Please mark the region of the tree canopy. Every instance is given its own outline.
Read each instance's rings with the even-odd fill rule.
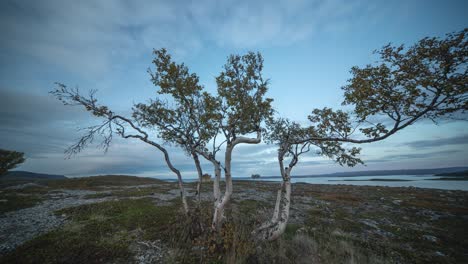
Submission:
[[[6,174],[9,170],[16,168],[17,166],[25,161],[24,154],[25,153],[20,152],[7,150],[3,149],[0,149],[0,175]]]
[[[188,204],[185,198],[181,173],[171,162],[170,155],[162,143],[169,143],[181,147],[195,162],[201,184],[203,174],[197,155],[202,156],[213,164],[215,176],[213,192],[214,198],[213,227],[220,226],[225,206],[230,200],[233,190],[231,175],[231,162],[233,149],[239,144],[259,144],[263,135],[267,143],[278,145],[278,163],[283,182],[279,191],[272,219],[254,231],[264,239],[275,239],[284,232],[289,215],[292,170],[299,162],[301,156],[314,150],[317,155],[325,156],[344,166],[354,166],[363,162],[359,157],[361,149],[352,145],[381,141],[422,119],[436,121],[442,118],[462,118],[468,107],[467,28],[459,32],[449,34],[444,38],[424,38],[408,48],[389,44],[374,53],[380,57],[378,62],[361,67],[356,66],[351,69],[351,77],[343,88],[344,94],[343,104],[352,111],[336,110],[330,108],[312,109],[307,122],[302,124],[280,117],[274,117],[273,99],[267,97],[269,82],[263,76],[263,58],[260,53],[249,52],[244,55],[231,55],[216,79],[217,94],[209,94],[199,82],[199,77],[183,64],[174,62],[165,49],[155,50],[153,64],[155,68],[149,71],[153,83],[157,88],[157,97],[146,102],[134,105],[132,117],[117,115],[106,106],[98,104],[93,91],[87,97],[80,94],[77,89],[70,89],[61,83],[52,93],[65,104],[80,105],[97,117],[103,120],[100,125],[89,127],[86,134],[67,151],[71,154],[79,152],[98,135],[103,136],[102,144],[107,150],[114,134],[127,138],[138,139],[155,147],[162,152],[169,168],[177,175],[184,207],[188,213]],[[224,167],[215,156],[224,144],[225,152]],[[221,167],[224,173],[226,190],[222,198],[220,189]],[[154,140],[149,138],[151,134],[144,129],[156,131]]]

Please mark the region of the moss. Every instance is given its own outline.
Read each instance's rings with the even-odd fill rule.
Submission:
[[[287,224],[284,234],[283,233],[283,238],[287,240],[289,240],[293,238],[297,232],[297,230],[301,228],[302,226],[303,225],[295,224],[289,223],[291,224]]]
[[[0,214],[2,214],[11,211],[15,211],[21,209],[32,207],[44,200],[40,195],[30,194],[26,194],[11,192],[6,193],[0,193]]]
[[[59,180],[53,180],[47,181],[47,187],[54,189],[69,189],[92,190],[101,190],[105,187],[112,186],[131,186],[151,184],[168,184],[161,180],[150,178],[137,177],[133,176],[115,175],[107,175],[105,176],[98,176],[75,178]]]
[[[178,210],[176,205],[156,207],[150,199],[135,199],[131,200],[112,201],[69,208],[57,211],[60,215],[65,214],[71,221],[61,228],[35,238],[19,247],[14,251],[0,259],[0,263],[110,263],[127,263],[132,256],[128,248],[132,241],[136,239],[150,240],[161,239],[170,240],[170,235],[167,228],[173,223]],[[138,238],[130,234],[135,230],[139,230],[141,234]]]
[[[111,192],[97,192],[99,193],[85,195],[84,198],[85,199],[96,199],[108,197],[113,196],[113,193]]]
[[[237,205],[239,213],[246,216],[251,217],[250,215],[253,214],[258,214],[260,210],[264,210],[264,209],[268,208],[268,204],[264,202],[255,200],[247,199],[246,200],[242,200],[235,203],[235,205]]]
[[[158,184],[157,186],[145,187],[139,187],[120,189],[115,189],[111,191],[107,191],[99,192],[95,194],[86,195],[84,198],[87,199],[92,199],[108,197],[112,196],[121,198],[130,197],[137,197],[150,196],[156,194],[162,194],[167,193],[177,187],[172,186],[169,184]]]

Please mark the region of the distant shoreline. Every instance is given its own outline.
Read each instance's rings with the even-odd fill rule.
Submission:
[[[327,180],[330,181],[412,181],[414,180],[398,179],[381,179],[373,178],[371,179],[353,179],[337,180]]]

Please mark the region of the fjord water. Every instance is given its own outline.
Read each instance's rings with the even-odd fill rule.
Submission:
[[[378,186],[401,187],[410,187],[429,188],[451,190],[461,190],[468,191],[468,181],[456,180],[432,180],[441,178],[441,176],[427,175],[388,175],[384,176],[359,176],[337,177],[322,177],[318,176],[304,177],[292,177],[292,182],[295,183],[300,182],[314,184],[335,184],[358,185]],[[260,178],[254,180],[267,181],[280,181],[280,178]]]

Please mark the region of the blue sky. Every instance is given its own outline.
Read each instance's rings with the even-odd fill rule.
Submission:
[[[350,76],[349,71],[353,65],[363,66],[376,60],[371,52],[390,42],[397,44],[411,44],[426,36],[442,36],[447,33],[461,30],[468,26],[468,5],[466,1],[301,1],[211,1],[1,1],[0,6],[0,64],[0,147],[26,152],[27,160],[19,169],[48,173],[54,173],[74,176],[110,173],[118,173],[151,176],[172,177],[159,152],[136,141],[115,140],[107,154],[92,146],[71,160],[64,159],[63,150],[81,135],[76,129],[96,121],[80,108],[63,106],[48,94],[57,81],[73,86],[79,86],[81,90],[98,89],[98,99],[119,113],[128,114],[133,103],[144,102],[156,94],[146,71],[151,65],[151,50],[166,47],[178,62],[185,62],[193,72],[197,73],[208,91],[216,92],[214,77],[219,73],[229,54],[240,54],[250,50],[261,52],[265,60],[264,75],[272,81],[268,95],[274,99],[274,106],[281,115],[306,124],[307,116],[313,108],[331,107],[340,109],[342,98],[341,88]],[[363,146],[362,157],[367,165],[349,169],[322,158],[311,155],[304,158],[295,170],[295,174],[313,174],[352,170],[427,168],[468,165],[468,122],[443,121],[437,126],[425,120],[404,130],[385,141]],[[247,176],[254,172],[264,175],[278,175],[274,147],[263,145],[241,146],[234,151],[233,164],[234,176]],[[185,177],[194,177],[194,167],[179,149],[169,147],[175,164],[181,169]],[[204,168],[211,173],[211,167],[205,163]]]

